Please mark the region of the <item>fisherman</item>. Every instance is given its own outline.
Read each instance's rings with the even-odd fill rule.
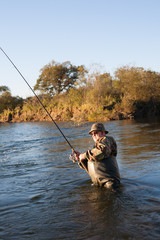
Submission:
[[[119,187],[120,183],[120,177],[119,170],[116,158],[117,154],[117,146],[116,142],[113,137],[105,135],[109,133],[105,129],[104,125],[101,123],[96,123],[94,124],[93,124],[89,133],[92,137],[95,143],[94,149],[90,150],[89,150],[84,153],[77,152],[74,152],[78,161],[79,166],[87,171],[88,175],[89,174],[94,185],[101,186],[112,189],[116,189]]]

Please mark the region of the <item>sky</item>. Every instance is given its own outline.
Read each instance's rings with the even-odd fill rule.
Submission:
[[[160,4],[160,0],[0,0],[0,46],[10,58],[33,89],[40,74],[40,69],[53,60],[59,63],[69,61],[75,66],[84,65],[88,69],[95,64],[102,67],[103,71],[114,75],[115,70],[126,65],[137,67],[142,67],[147,70],[149,69],[153,71],[160,72],[160,13],[159,15]],[[0,49],[0,86],[6,85],[10,89],[12,96],[17,96],[25,98],[33,95],[32,92],[19,74]]]

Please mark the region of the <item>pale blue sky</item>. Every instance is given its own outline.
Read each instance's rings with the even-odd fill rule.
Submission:
[[[0,0],[0,46],[9,56],[21,72],[32,87],[35,85],[41,68],[53,60],[57,62],[71,61],[71,63],[77,66],[82,64],[89,68],[91,64],[96,63],[103,66],[104,71],[108,72],[112,75],[117,68],[127,65],[142,67],[158,72],[160,71],[160,0]],[[13,96],[27,97],[32,95],[32,92],[1,51],[0,52],[0,85],[5,85],[9,87]]]

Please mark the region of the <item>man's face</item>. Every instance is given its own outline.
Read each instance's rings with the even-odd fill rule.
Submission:
[[[103,131],[104,132],[100,131],[92,131],[92,133],[91,134],[94,141],[95,142],[100,138],[105,136],[105,132]]]

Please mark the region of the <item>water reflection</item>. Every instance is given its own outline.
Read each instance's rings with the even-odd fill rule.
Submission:
[[[95,239],[146,239],[158,239],[159,233],[158,225],[160,219],[158,207],[159,205],[159,198],[154,199],[148,195],[153,192],[158,193],[158,189],[153,189],[151,186],[150,188],[146,186],[146,188],[139,184],[136,184],[132,181],[128,182],[126,179],[122,179],[122,185],[120,191],[115,193],[110,191],[106,189],[100,189],[94,186],[90,187],[84,186],[79,188],[79,196],[78,201],[74,201],[74,209],[76,209],[77,221],[75,220],[74,224],[77,225],[80,221],[84,238],[89,237]],[[147,231],[154,228],[155,230],[150,233],[150,236],[148,236]],[[90,233],[88,237],[88,232]]]

